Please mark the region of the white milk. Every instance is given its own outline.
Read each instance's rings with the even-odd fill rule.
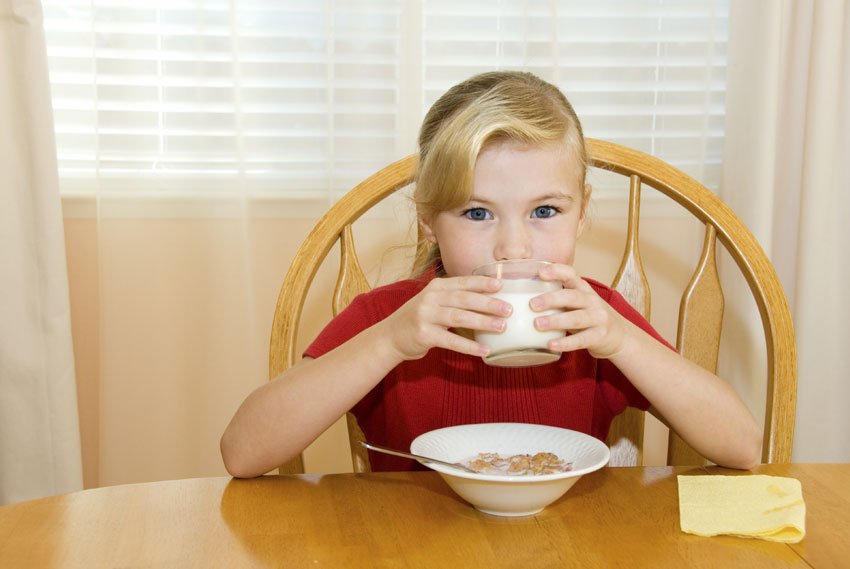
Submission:
[[[503,279],[502,291],[490,295],[510,303],[514,309],[508,318],[504,332],[496,333],[476,331],[475,340],[491,348],[490,357],[498,356],[509,352],[534,350],[547,351],[547,345],[550,340],[565,336],[564,330],[558,330],[542,332],[534,328],[534,319],[540,316],[559,313],[560,309],[536,312],[530,308],[529,301],[537,295],[562,287],[560,282],[543,281],[536,279]]]

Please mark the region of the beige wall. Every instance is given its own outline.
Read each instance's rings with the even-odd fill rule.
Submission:
[[[268,333],[280,283],[293,256],[316,219],[303,215],[290,217],[242,208],[242,215],[189,216],[165,218],[152,215],[92,214],[93,209],[66,206],[65,222],[86,487],[162,479],[224,475],[218,450],[218,438],[236,407],[250,391],[267,380]],[[643,251],[653,289],[653,324],[673,343],[679,296],[693,269],[700,241],[699,230],[688,220],[675,216],[669,208],[644,206]],[[408,249],[388,249],[388,245],[410,240],[408,206],[400,202],[357,224],[361,260],[374,281],[388,282],[404,271]],[[600,201],[594,206],[593,219],[582,238],[577,264],[584,274],[609,282],[615,273],[623,246],[624,203]],[[330,472],[350,469],[344,424],[339,423],[304,453],[308,472]],[[334,265],[321,271],[316,295],[307,300],[302,343],[312,337],[330,316],[329,307],[318,299],[330,295]],[[648,453],[650,463],[663,462],[663,445]],[[665,252],[670,243],[678,244],[678,253]],[[382,260],[391,267],[377,273]]]

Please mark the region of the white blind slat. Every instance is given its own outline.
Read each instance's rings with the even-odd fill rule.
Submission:
[[[561,86],[582,118],[587,135],[626,144],[666,159],[712,187],[717,183],[723,136],[728,0],[528,0],[524,1],[386,0],[323,1],[312,4],[293,0],[178,0],[131,3],[120,0],[43,0],[62,192],[72,193],[97,187],[104,192],[199,194],[214,192],[254,192],[284,196],[312,194],[335,195],[382,166],[415,149],[409,125],[420,120],[431,103],[450,86],[475,73],[496,68],[528,69]]]

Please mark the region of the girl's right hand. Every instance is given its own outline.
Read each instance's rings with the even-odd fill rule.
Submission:
[[[506,324],[505,319],[513,309],[509,303],[486,295],[499,291],[502,283],[497,279],[481,276],[464,276],[459,277],[435,278],[419,293],[380,323],[402,361],[422,358],[432,347],[439,347],[475,356],[486,356],[489,352],[489,348],[454,332],[450,329],[461,328],[501,333]]]

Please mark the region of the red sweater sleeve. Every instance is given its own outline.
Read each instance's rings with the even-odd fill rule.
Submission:
[[[364,330],[379,322],[394,312],[423,288],[425,283],[413,280],[399,282],[390,286],[378,288],[358,296],[326,326],[304,352],[304,356],[316,358],[346,342]]]

